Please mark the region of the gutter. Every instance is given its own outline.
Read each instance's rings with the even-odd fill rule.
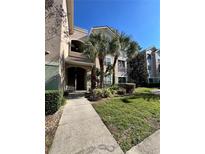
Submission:
[[[74,4],[73,0],[66,0],[67,10],[68,25],[69,29],[69,35],[72,35],[74,32],[74,18],[73,20],[74,12],[73,14],[74,10]]]

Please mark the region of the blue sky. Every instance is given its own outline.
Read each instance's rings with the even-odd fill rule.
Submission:
[[[159,48],[160,46],[160,4],[159,0],[74,0],[74,22],[75,26],[76,26],[90,30],[91,27],[96,26],[102,26],[107,25],[117,29],[124,32],[129,35],[131,35],[133,39],[139,43],[142,48],[146,48],[154,45]]]

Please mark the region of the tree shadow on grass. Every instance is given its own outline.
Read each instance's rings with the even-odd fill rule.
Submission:
[[[142,98],[147,101],[156,101],[160,99],[160,96],[155,94],[149,93],[139,93],[132,96],[130,96],[120,99],[123,101],[121,102],[127,103],[131,103],[132,101],[132,99],[138,99]]]

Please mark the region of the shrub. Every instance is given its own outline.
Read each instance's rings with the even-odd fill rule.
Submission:
[[[91,95],[89,96],[88,100],[93,101],[94,101],[98,100],[102,98],[102,89],[97,89],[99,88],[95,89],[91,91]]]
[[[61,102],[61,106],[65,105],[66,103],[66,99],[63,97],[61,97],[61,101],[59,102]]]
[[[53,114],[58,110],[61,105],[61,102],[63,97],[63,93],[61,91],[55,90],[49,90],[45,92],[45,114],[48,115]]]
[[[117,94],[120,95],[125,95],[126,93],[126,89],[122,88],[120,88],[117,90]]]
[[[160,83],[148,83],[147,87],[152,88],[160,88]]]
[[[110,88],[106,88],[100,89],[101,88],[97,88],[93,90],[89,96],[88,94],[88,100],[92,101],[96,101],[102,98],[112,97],[112,94],[110,90],[108,89]]]
[[[97,97],[102,97],[103,92],[102,89],[98,88],[93,90],[93,95]]]
[[[117,85],[120,87],[126,89],[126,93],[132,94],[134,92],[135,88],[135,83],[121,83]]]
[[[118,89],[119,91],[119,87],[116,85],[112,86],[107,89],[113,94],[111,95],[115,95],[117,92]]]
[[[105,98],[113,96],[112,95],[111,90],[110,92],[109,88],[105,88],[103,89],[102,90],[102,97]]]
[[[120,89],[119,88],[119,86],[118,85],[114,85],[110,87],[109,88],[109,89],[116,90]]]

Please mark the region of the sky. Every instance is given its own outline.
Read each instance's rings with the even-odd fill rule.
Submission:
[[[74,25],[86,29],[90,31],[91,27],[96,26],[104,26],[106,25],[117,29],[124,32],[132,37],[143,49],[151,46],[155,46],[160,49],[160,0],[74,0]]]

